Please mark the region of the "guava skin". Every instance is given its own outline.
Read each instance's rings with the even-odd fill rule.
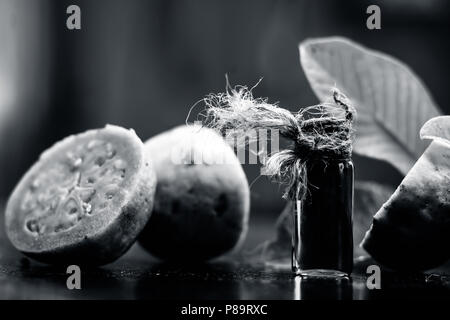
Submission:
[[[219,135],[210,129],[193,126],[181,126],[150,139],[145,144],[155,166],[158,182],[152,216],[139,238],[139,243],[153,255],[161,259],[184,263],[193,263],[212,259],[239,248],[245,237],[248,225],[249,205],[249,191],[247,179],[239,162],[232,150]],[[225,163],[191,163],[188,155],[188,162],[173,163],[171,152],[179,146],[183,146],[194,155],[204,152],[212,161],[222,155],[226,158]]]
[[[156,175],[150,160],[146,157],[141,140],[131,131],[115,126],[108,126],[104,129],[91,130],[84,133],[66,138],[44,152],[40,159],[24,176],[18,184],[10,197],[5,214],[5,228],[9,239],[14,246],[24,254],[38,261],[50,264],[63,265],[78,264],[76,265],[98,266],[112,262],[125,253],[131,246],[148,221],[152,211],[156,182]],[[92,211],[89,216],[83,217],[73,226],[61,231],[50,231],[46,233],[30,234],[24,225],[25,219],[34,213],[32,209],[25,212],[21,209],[24,201],[25,192],[36,175],[46,175],[45,169],[51,166],[58,161],[57,155],[72,149],[83,141],[99,136],[105,139],[111,137],[114,148],[122,148],[121,145],[129,145],[129,164],[126,177],[118,186],[122,188],[117,194],[117,198],[100,210],[98,200],[93,201]],[[98,186],[103,185],[100,178]],[[98,193],[103,190],[99,186]],[[42,186],[43,190],[50,187]]]
[[[444,251],[443,246],[439,245],[441,243],[450,243],[450,228],[447,226],[442,226],[434,224],[424,228],[427,222],[417,220],[418,225],[422,222],[422,231],[412,234],[406,233],[401,227],[392,225],[392,223],[377,219],[374,219],[372,226],[362,243],[362,247],[380,264],[392,270],[407,271],[422,271],[434,268],[444,263],[450,258],[450,254]],[[424,241],[418,241],[418,238],[427,240]],[[401,214],[399,210],[394,214]]]
[[[402,271],[421,271],[431,269],[445,263],[450,257],[450,172],[448,167],[450,156],[450,147],[438,142],[433,142],[414,166],[391,197],[375,215],[372,226],[365,236],[361,245],[378,263],[391,269]]]

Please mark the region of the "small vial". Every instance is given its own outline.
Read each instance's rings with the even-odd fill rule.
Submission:
[[[295,200],[293,208],[294,222],[292,268],[295,273],[304,277],[349,277],[353,267],[353,244],[352,223],[354,170],[352,161],[348,159],[339,160],[333,159],[321,159],[316,161],[308,161],[307,168],[308,189],[304,198]]]

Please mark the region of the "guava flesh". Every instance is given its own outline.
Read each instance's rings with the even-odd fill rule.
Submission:
[[[39,160],[24,176],[11,195],[6,212],[6,225],[8,237],[16,248],[38,260],[51,263],[81,261],[87,264],[101,264],[114,260],[129,248],[147,221],[151,213],[156,182],[154,172],[149,160],[144,156],[143,144],[133,132],[116,126],[108,126],[103,129],[91,131],[67,138],[45,151]]]

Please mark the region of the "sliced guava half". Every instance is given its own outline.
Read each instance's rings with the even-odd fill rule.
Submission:
[[[450,119],[450,115],[431,119],[422,127],[421,134],[422,139],[434,139],[430,145],[412,168],[391,197],[374,216],[373,223],[362,242],[362,247],[377,261],[384,266],[401,271],[416,270],[427,270],[438,266],[450,259]]]
[[[8,237],[14,246],[23,253],[39,261],[55,264],[75,264],[102,265],[113,261],[119,257],[131,246],[151,215],[156,187],[156,176],[150,161],[146,155],[142,142],[133,131],[116,126],[108,125],[104,128],[70,136],[57,143],[44,152],[39,159],[22,178],[10,196],[5,213],[5,224]]]

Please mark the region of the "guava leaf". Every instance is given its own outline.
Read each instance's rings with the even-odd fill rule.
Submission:
[[[428,119],[438,116],[440,112],[425,86],[419,78],[411,69],[401,62],[385,54],[370,50],[347,39],[339,37],[332,37],[306,40],[299,45],[301,65],[312,88],[320,101],[325,101],[333,87],[337,87],[351,99],[357,111],[356,136],[354,151],[359,154],[388,162],[405,175],[423,152],[429,143],[419,139],[419,130]]]
[[[427,139],[438,140],[448,144],[450,144],[450,116],[440,116],[431,119],[424,124],[420,131],[420,135],[421,139]]]

